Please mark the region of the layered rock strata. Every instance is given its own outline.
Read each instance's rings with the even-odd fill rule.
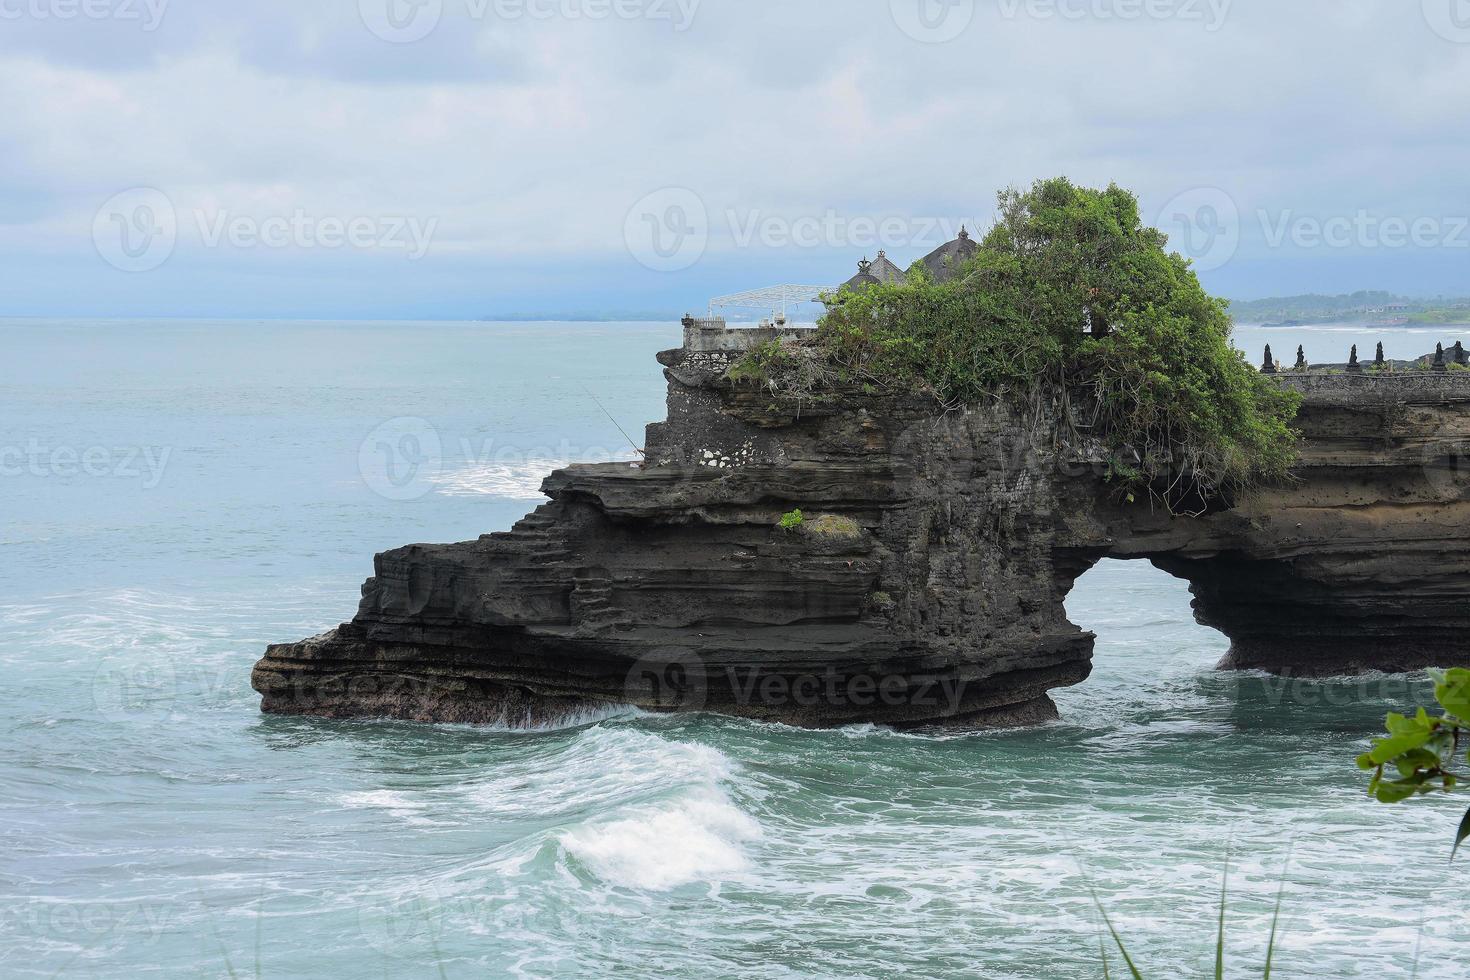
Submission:
[[[1278,382],[1303,390],[1303,450],[1294,480],[1197,519],[1119,503],[1099,468],[1061,438],[1057,404],[1004,402],[947,411],[925,398],[851,391],[816,400],[779,397],[758,385],[731,383],[725,370],[747,342],[716,326],[686,328],[686,347],[659,355],[669,382],[668,420],[649,427],[645,462],[568,467],[545,480],[548,502],[508,531],[461,544],[412,546],[378,556],[355,619],[322,636],[269,648],[252,676],[268,713],[535,725],[622,703],[653,710],[705,710],[809,726],[873,722],[898,726],[1026,724],[1056,716],[1048,692],[1088,677],[1094,637],[1069,622],[1062,602],[1077,577],[1104,557],[1145,559],[1191,582],[1197,616],[1233,641],[1225,666],[1316,675],[1470,662],[1470,558],[1461,542],[1470,507],[1460,453],[1470,441],[1470,373],[1371,376],[1280,375]]]

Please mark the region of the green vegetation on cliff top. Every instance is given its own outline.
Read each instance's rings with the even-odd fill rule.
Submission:
[[[1060,390],[1068,392],[1079,439],[1096,439],[1107,456],[1109,477],[1125,492],[1146,492],[1169,504],[1236,493],[1256,482],[1284,477],[1295,455],[1296,437],[1290,427],[1299,399],[1260,374],[1230,344],[1231,321],[1224,301],[1207,296],[1185,258],[1167,251],[1165,235],[1141,223],[1136,197],[1115,186],[1096,191],[1057,178],[1000,194],[1000,217],[970,260],[945,283],[934,282],[917,263],[903,284],[874,284],[843,294],[822,320],[811,344],[843,381],[890,390],[927,389],[948,404]],[[783,363],[799,361],[776,349],[758,351],[736,367],[734,378],[767,379],[779,387]]]

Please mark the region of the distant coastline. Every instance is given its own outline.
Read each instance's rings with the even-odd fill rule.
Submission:
[[[1372,327],[1452,326],[1470,325],[1470,299],[1438,297],[1430,299],[1403,297],[1380,291],[1362,291],[1349,294],[1329,296],[1315,294],[1231,302],[1230,312],[1237,321],[1258,324],[1264,327],[1295,327],[1348,323]]]

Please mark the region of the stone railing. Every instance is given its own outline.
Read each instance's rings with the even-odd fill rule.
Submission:
[[[781,324],[742,328],[730,328],[723,317],[701,318],[687,316],[682,320],[684,347],[687,351],[702,353],[734,353],[748,351],[766,343],[777,340],[793,340],[811,333],[812,328],[791,327]]]

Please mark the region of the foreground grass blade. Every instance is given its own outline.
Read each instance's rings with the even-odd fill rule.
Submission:
[[[1227,852],[1226,866],[1222,882],[1217,930],[1215,973],[1214,971],[1215,980],[1223,980],[1224,972],[1225,921],[1226,915],[1228,883],[1228,867],[1229,857]]]
[[[1294,850],[1294,842],[1288,849],[1282,872],[1282,877],[1278,890],[1269,938],[1266,958],[1263,975],[1263,980],[1270,980],[1274,957],[1274,952],[1278,934],[1278,928],[1288,874]]]
[[[1134,980],[1145,980],[1133,962],[1122,940],[1103,907],[1094,889],[1092,896],[1096,907],[1108,931],[1119,950],[1125,964]],[[1104,965],[1105,975],[1107,970],[1105,955]]]
[[[1279,888],[1269,936],[1267,952],[1263,975],[1263,980],[1270,980],[1274,956],[1274,952],[1277,939],[1279,922],[1286,884],[1284,876]]]

